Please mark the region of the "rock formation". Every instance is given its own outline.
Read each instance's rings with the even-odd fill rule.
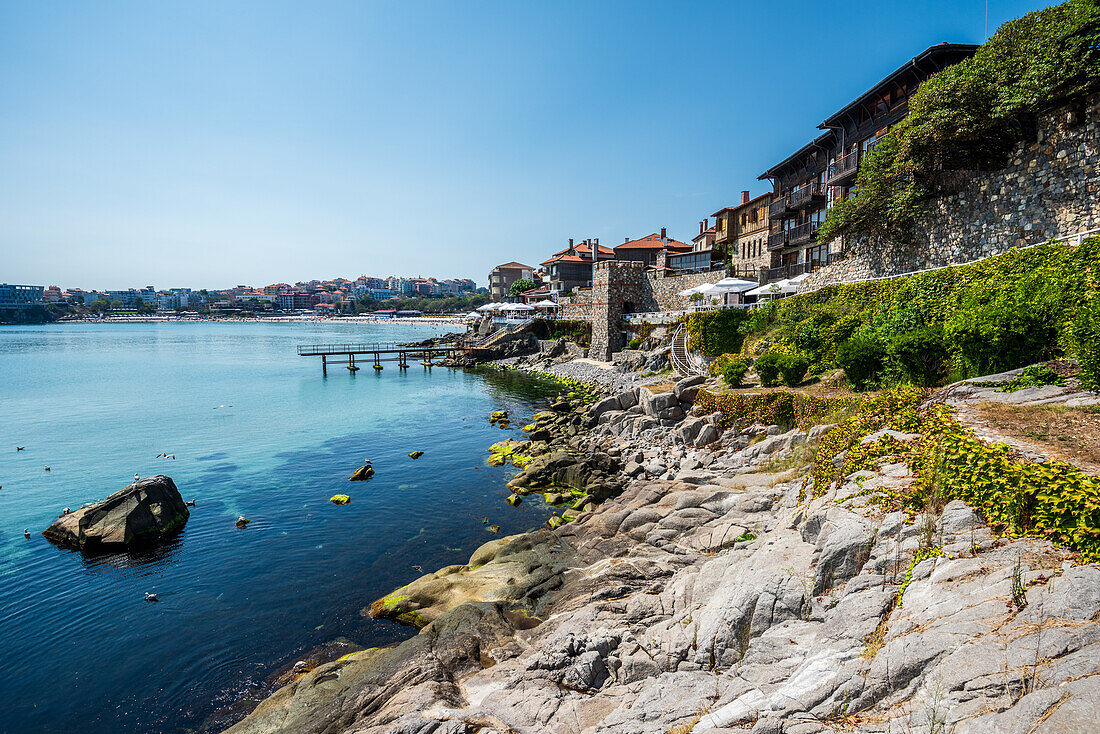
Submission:
[[[127,550],[155,545],[181,530],[189,518],[189,511],[172,479],[166,476],[159,475],[140,480],[111,495],[106,499],[62,516],[42,532],[44,536],[57,544],[92,553]]]

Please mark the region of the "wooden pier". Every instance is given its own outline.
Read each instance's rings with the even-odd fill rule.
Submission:
[[[382,371],[384,362],[397,362],[398,369],[408,369],[409,360],[419,360],[424,366],[431,367],[435,358],[452,357],[462,352],[460,348],[446,345],[430,346],[410,346],[391,342],[384,343],[330,344],[300,345],[296,349],[299,356],[321,356],[323,375],[327,376],[327,366],[332,365],[346,365],[349,371],[354,372],[360,369],[357,360],[370,363],[374,371]]]

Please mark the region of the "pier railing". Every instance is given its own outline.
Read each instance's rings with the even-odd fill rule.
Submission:
[[[366,353],[382,351],[398,351],[424,349],[429,347],[417,347],[403,346],[395,342],[370,343],[321,344],[307,345],[297,345],[297,352],[298,356],[315,356],[325,354],[335,354]],[[447,347],[439,347],[438,350],[442,351]]]

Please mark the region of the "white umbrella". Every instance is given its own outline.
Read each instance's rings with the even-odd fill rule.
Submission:
[[[536,309],[532,306],[521,303],[507,303],[502,306],[500,310],[513,312],[520,311],[532,311]]]
[[[731,277],[727,277],[716,283],[715,286],[726,291],[735,292],[742,292],[759,286],[757,282],[750,281]]]
[[[798,288],[797,284],[792,284],[788,279],[779,281],[763,285],[746,292],[745,295],[750,296],[756,296],[777,295],[783,293],[792,293],[796,292]]]
[[[477,311],[484,312],[492,311],[497,310],[501,307],[501,304],[491,302],[484,305],[478,308]]]
[[[557,308],[560,306],[551,300],[547,299],[534,304],[534,308]]]
[[[466,317],[468,319],[480,319],[482,316],[482,314],[477,312],[478,311],[474,311],[467,314]]]
[[[683,296],[689,296],[700,291],[701,286],[696,286],[679,292],[678,295]]]

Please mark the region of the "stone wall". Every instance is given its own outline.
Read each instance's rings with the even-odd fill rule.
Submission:
[[[842,260],[812,274],[805,282],[802,290],[812,290],[827,285],[968,262],[987,256],[1004,253],[1011,248],[1100,227],[1100,95],[1092,95],[1081,110],[1064,108],[1039,116],[1037,140],[1016,145],[1005,168],[991,172],[958,172],[951,175],[929,206],[930,212],[915,223],[913,243],[905,245],[877,238],[861,238],[844,244]]]
[[[589,357],[597,360],[610,361],[612,353],[622,349],[622,335],[619,329],[619,319],[625,311],[642,310],[645,297],[646,267],[642,262],[619,261],[608,260],[596,263],[593,274],[591,313],[592,333]]]
[[[560,305],[559,317],[566,319],[589,319],[592,314],[592,289],[587,287],[582,289],[574,289],[572,296],[560,296],[555,300]]]
[[[678,295],[681,291],[708,283],[715,283],[728,276],[725,270],[712,271],[662,277],[652,272],[646,274],[644,289],[645,298],[641,307],[633,309],[638,311],[684,310],[692,304],[687,297]]]

